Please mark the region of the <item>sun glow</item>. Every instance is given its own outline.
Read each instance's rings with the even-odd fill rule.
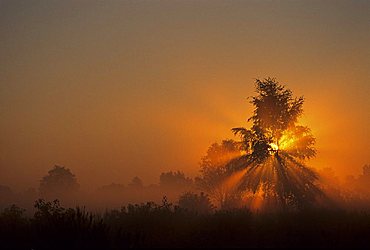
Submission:
[[[296,140],[294,137],[294,135],[289,131],[285,131],[281,138],[280,137],[279,143],[279,147],[282,149],[286,149],[291,147],[295,144]]]
[[[278,145],[274,143],[271,143],[269,144],[273,151],[278,151],[279,150],[279,146]]]
[[[297,142],[297,140],[293,132],[289,130],[285,130],[279,140],[278,139],[277,143],[271,143],[269,144],[270,148],[270,154],[272,154],[272,155],[276,152],[280,150],[286,150],[293,147]]]

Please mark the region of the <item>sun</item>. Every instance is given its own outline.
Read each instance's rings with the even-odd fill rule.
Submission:
[[[279,148],[283,149],[287,149],[292,147],[296,144],[297,140],[296,136],[294,132],[295,131],[285,130],[282,135],[280,139],[279,140]]]
[[[295,136],[294,132],[289,130],[285,130],[277,141],[277,143],[269,143],[270,148],[269,150],[271,155],[273,155],[277,152],[283,150],[288,150],[294,147],[297,141],[297,139]]]
[[[279,150],[279,146],[278,145],[274,143],[271,143],[269,144],[273,151],[278,151]]]

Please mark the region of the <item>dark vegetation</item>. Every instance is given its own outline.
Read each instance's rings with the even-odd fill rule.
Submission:
[[[243,173],[237,186],[239,190],[248,191],[254,195],[260,193],[263,199],[263,206],[275,209],[299,209],[313,205],[324,196],[318,184],[318,175],[314,170],[306,165],[305,160],[315,157],[316,151],[314,147],[315,140],[309,128],[299,124],[299,119],[303,113],[304,97],[294,97],[292,91],[280,84],[273,78],[268,78],[263,80],[255,79],[256,95],[251,97],[250,103],[254,106],[254,113],[248,120],[251,124],[249,129],[243,127],[233,128],[234,134],[240,136],[240,147],[245,153],[229,162],[226,167],[230,171]]]
[[[195,210],[189,210],[170,204],[164,199],[161,205],[150,202],[138,205],[129,205],[118,210],[110,210],[100,215],[88,213],[84,208],[66,209],[60,206],[59,201],[49,202],[38,200],[35,205],[37,209],[33,217],[29,218],[25,217],[23,210],[14,205],[3,210],[0,216],[0,239],[2,248],[18,248],[37,249],[48,248],[52,249],[91,248],[99,248],[112,249],[138,247],[303,247],[370,247],[370,214],[363,212],[351,212],[343,210],[333,210],[320,209],[285,212],[253,213],[246,209],[206,211],[202,208],[199,212]]]

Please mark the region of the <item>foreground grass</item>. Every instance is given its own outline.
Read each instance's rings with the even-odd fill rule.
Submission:
[[[296,212],[252,213],[245,209],[207,213],[199,213],[191,212],[165,204],[159,205],[152,203],[137,205],[130,205],[119,210],[112,210],[100,215],[93,215],[82,208],[66,209],[60,206],[58,202],[46,202],[40,199],[36,204],[37,211],[31,219],[23,216],[24,211],[16,206],[12,206],[1,212],[0,219],[0,243],[3,248],[20,248],[36,249],[49,248],[53,249],[88,248],[98,248],[113,249],[143,247],[306,247],[370,247],[370,214],[366,212],[352,212],[341,210],[333,210],[319,209]]]

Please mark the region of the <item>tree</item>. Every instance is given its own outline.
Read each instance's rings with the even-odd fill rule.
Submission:
[[[362,169],[362,173],[356,177],[348,178],[347,176],[347,182],[345,186],[351,190],[351,194],[355,194],[359,199],[368,201],[370,198],[370,166],[369,164],[365,164]]]
[[[79,188],[79,184],[78,184],[75,176],[69,169],[62,166],[55,165],[52,169],[48,171],[48,175],[44,176],[40,182],[40,186],[39,188],[40,194],[44,197],[53,199],[68,196],[77,192]]]
[[[139,189],[143,188],[143,184],[142,180],[138,177],[136,177],[138,176],[134,177],[128,185],[128,187],[132,188]]]
[[[211,213],[214,208],[208,196],[202,192],[199,195],[195,193],[191,192],[187,192],[185,193],[179,197],[179,207],[185,209],[185,210],[201,214]]]
[[[256,79],[256,89],[257,95],[253,96],[250,101],[254,108],[253,116],[247,120],[253,124],[250,129],[240,127],[231,129],[235,135],[239,135],[241,140],[241,146],[245,154],[237,159],[228,169],[232,172],[240,171],[242,175],[239,185],[239,189],[250,191],[254,195],[258,194],[263,196],[264,200],[278,206],[287,207],[301,208],[313,203],[322,192],[316,183],[318,176],[314,171],[305,165],[305,160],[315,157],[316,151],[314,147],[315,140],[309,128],[298,124],[298,120],[303,111],[302,107],[304,102],[304,97],[293,97],[293,93],[283,85],[279,84],[274,78],[269,78],[262,80]]]
[[[209,147],[205,156],[201,158],[200,169],[201,177],[196,178],[196,182],[200,189],[206,192],[217,206],[223,208],[232,206],[231,202],[235,205],[235,201],[240,200],[240,194],[239,190],[234,188],[234,185],[230,185],[230,181],[227,181],[230,175],[229,168],[234,159],[238,159],[242,154],[240,146],[240,143],[233,140],[224,140],[220,143],[214,143]]]
[[[186,177],[184,173],[179,171],[175,172],[170,171],[170,172],[161,173],[160,178],[160,186],[164,188],[184,189],[191,187],[193,183],[193,180],[190,178]]]

